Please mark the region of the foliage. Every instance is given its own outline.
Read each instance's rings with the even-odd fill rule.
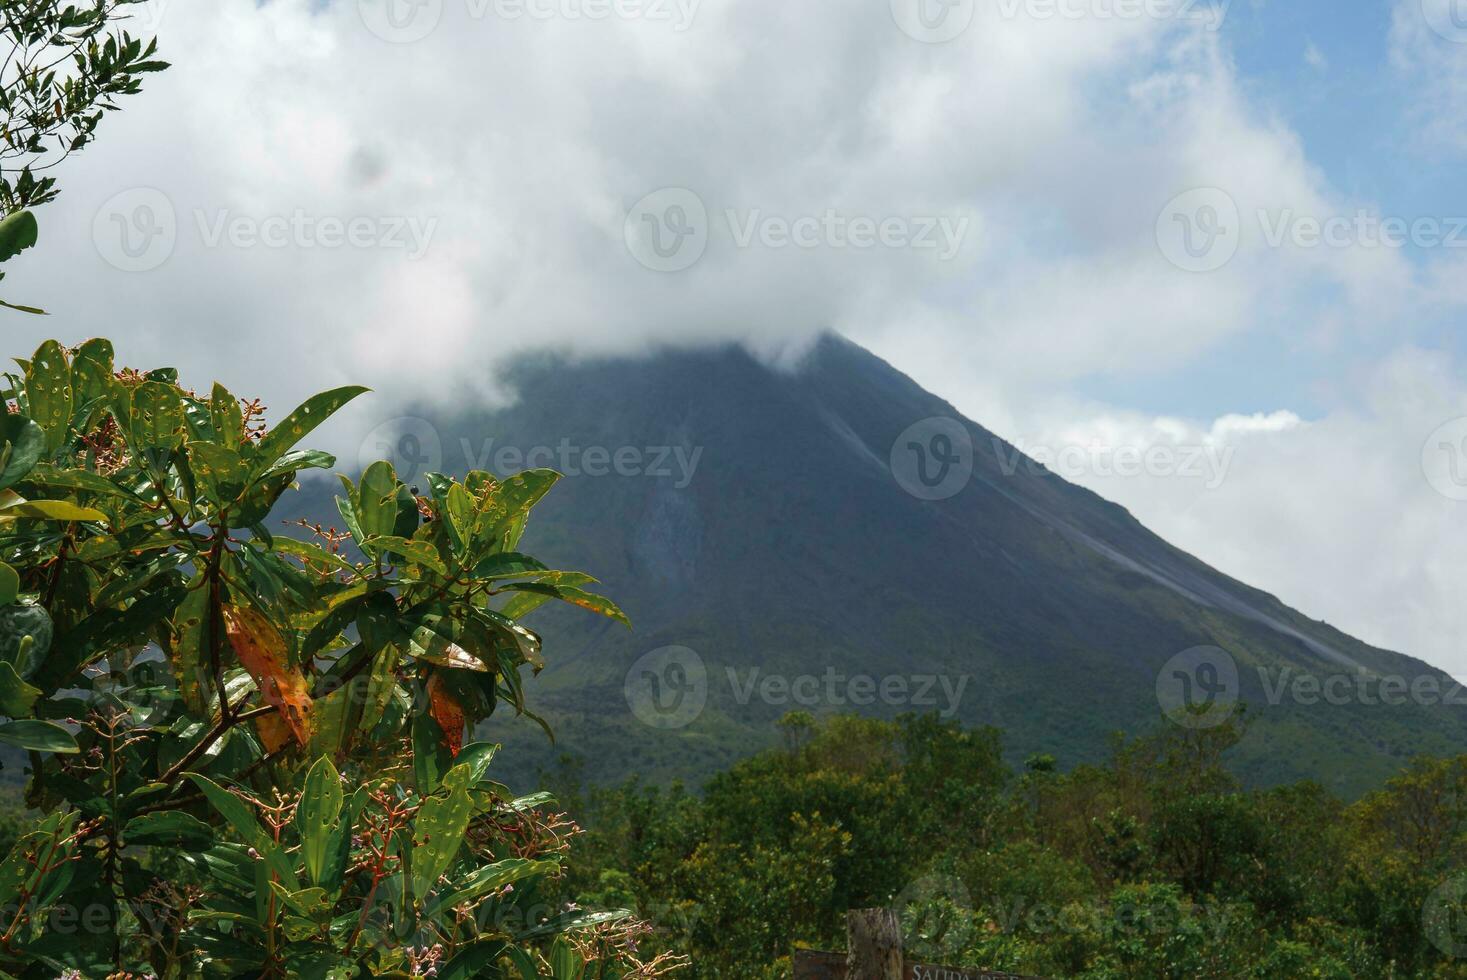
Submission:
[[[1310,782],[1256,792],[1241,788],[1224,764],[1243,732],[1238,724],[1195,730],[1169,726],[1154,737],[1116,741],[1108,763],[1062,771],[1053,758],[1035,756],[1020,775],[1005,769],[996,731],[968,731],[930,717],[885,721],[787,718],[785,747],[748,759],[712,780],[702,797],[636,784],[578,792],[574,765],[560,773],[590,830],[574,844],[570,875],[556,886],[589,895],[613,880],[604,898],[631,904],[656,924],[659,948],[687,950],[696,978],[786,977],[792,949],[844,947],[843,910],[886,905],[899,911],[908,949],[923,962],[1003,970],[1030,976],[1091,978],[1462,977],[1467,965],[1427,931],[1434,908],[1448,921],[1460,908],[1436,905],[1443,884],[1461,883],[1467,839],[1467,758],[1422,761],[1360,802],[1347,806]]]
[[[93,140],[105,112],[118,108],[118,98],[140,92],[142,75],[163,70],[168,64],[155,58],[156,40],[145,43],[119,26],[130,17],[130,9],[149,0],[93,0],[89,3],[61,5],[54,0],[0,0],[0,48],[6,52],[0,72],[0,237],[0,264],[37,243],[39,225],[30,210],[55,198],[58,192],[51,170]],[[34,307],[0,300],[0,306],[36,315],[45,312]]]
[[[333,467],[333,457],[297,444],[364,389],[347,387],[316,395],[267,429],[262,408],[216,385],[206,397],[180,385],[175,370],[117,370],[109,343],[93,339],[70,351],[48,341],[8,377],[0,452],[0,709],[0,740],[30,753],[27,803],[47,817],[22,833],[0,870],[0,969],[14,976],[149,974],[160,977],[295,976],[584,977],[657,976],[671,961],[639,962],[626,913],[583,914],[544,900],[575,828],[546,796],[519,798],[486,775],[496,746],[464,742],[473,726],[504,706],[528,717],[524,680],[543,666],[540,638],[520,620],[552,599],[626,622],[616,605],[588,591],[589,575],[552,570],[516,549],[531,510],[554,486],[558,473],[426,475],[426,494],[404,485],[384,462],[343,483],[338,505],[345,531],[290,538],[269,517],[302,471]]]

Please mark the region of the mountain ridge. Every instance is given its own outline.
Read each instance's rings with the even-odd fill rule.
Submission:
[[[632,634],[557,612],[531,624],[546,634],[547,670],[526,689],[562,739],[555,749],[538,743],[532,725],[492,723],[493,736],[512,740],[527,775],[565,753],[583,757],[598,777],[700,778],[775,739],[774,721],[792,707],[839,711],[828,696],[810,706],[739,695],[750,670],[789,681],[841,671],[850,676],[969,678],[956,718],[1004,728],[1011,759],[1048,751],[1067,764],[1100,760],[1117,728],[1139,735],[1163,723],[1158,692],[1174,659],[1199,647],[1220,648],[1235,665],[1237,698],[1258,707],[1237,753],[1240,771],[1259,784],[1316,776],[1339,792],[1356,793],[1392,773],[1412,754],[1453,751],[1467,734],[1467,714],[1452,704],[1311,704],[1296,695],[1270,704],[1271,678],[1352,676],[1451,679],[1418,659],[1369,646],[1200,561],[1149,531],[1126,509],[1051,473],[884,361],[843,338],[826,334],[793,370],[769,368],[739,346],[667,350],[647,356],[574,361],[544,355],[522,361],[510,374],[520,400],[492,411],[431,412],[407,423],[435,439],[446,471],[468,468],[451,454],[459,444],[580,451],[530,527],[524,547],[556,566],[583,568],[597,575],[638,626]],[[629,671],[651,653],[669,647],[694,651],[706,674],[704,710],[681,727],[653,727],[638,719],[627,697]],[[648,446],[697,464],[687,480],[647,472]],[[932,464],[940,457],[972,474],[934,498],[921,479],[949,472]],[[325,490],[307,488],[308,516],[331,523]],[[876,704],[866,709],[884,715],[920,705]]]

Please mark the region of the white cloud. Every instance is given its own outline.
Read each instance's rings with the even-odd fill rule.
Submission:
[[[735,0],[682,7],[692,20],[472,17],[481,0],[442,0],[442,21],[416,44],[384,42],[362,20],[388,0],[160,3],[162,55],[176,64],[104,125],[100,142],[66,166],[62,200],[41,212],[43,245],[8,266],[7,297],[50,307],[52,319],[12,321],[11,346],[22,354],[44,336],[113,335],[128,363],[179,365],[197,385],[219,379],[281,407],[330,384],[364,382],[380,391],[350,419],[360,429],[393,415],[408,400],[493,398],[492,366],[505,355],[543,345],[587,354],[732,337],[779,358],[819,328],[834,327],[871,346],[999,432],[1076,438],[1065,426],[1144,444],[1191,438],[1190,422],[1149,420],[1066,398],[1066,385],[1082,377],[1133,377],[1188,364],[1251,330],[1298,337],[1377,332],[1426,304],[1447,309],[1467,298],[1445,263],[1417,273],[1395,249],[1267,244],[1270,225],[1349,214],[1366,206],[1330,188],[1290,129],[1245,96],[1221,34],[1186,20],[1003,17],[1007,5],[978,4],[978,21],[948,44],[924,44],[898,30],[887,2]],[[1451,656],[1440,635],[1457,623],[1439,501],[1409,492],[1416,465],[1390,468],[1438,406],[1405,416],[1377,400],[1304,424],[1286,413],[1203,424],[1197,441],[1238,452],[1219,490],[1192,496],[1183,481],[1105,485],[1158,530],[1236,574],[1390,645]],[[823,217],[966,221],[956,257],[911,247],[738,247],[725,211],[788,222]],[[665,186],[694,189],[710,213],[707,252],[686,272],[653,272],[636,263],[625,242],[628,209]],[[119,190],[156,187],[177,213],[177,248],[156,270],[126,273],[108,265],[93,238],[94,215]],[[1236,209],[1235,257],[1212,273],[1187,272],[1168,262],[1156,238],[1170,200],[1196,188],[1217,188]],[[366,219],[366,240],[385,243],[400,218],[432,229],[420,259],[406,247],[323,246],[320,219]],[[1398,11],[1398,48],[1424,45],[1460,86],[1462,47],[1433,44]],[[221,213],[242,238],[285,226],[289,246],[205,244]]]
[[[1458,152],[1467,151],[1467,9],[1460,0],[1396,0],[1393,10],[1390,57],[1415,98],[1411,111],[1427,145],[1433,148],[1446,147]]]

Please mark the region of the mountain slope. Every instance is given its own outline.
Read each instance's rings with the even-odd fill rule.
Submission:
[[[1456,752],[1467,733],[1467,711],[1447,705],[1340,703],[1285,695],[1270,705],[1268,688],[1282,676],[1431,678],[1445,696],[1452,682],[1420,661],[1369,647],[1207,566],[1150,533],[1125,510],[1021,460],[1013,449],[871,354],[841,339],[826,336],[796,372],[770,370],[738,348],[665,352],[651,357],[570,364],[546,358],[522,364],[512,376],[522,398],[511,408],[409,424],[420,452],[437,435],[445,470],[526,460],[573,471],[541,507],[524,546],[554,566],[591,570],[636,623],[636,632],[560,611],[532,623],[545,634],[549,667],[530,687],[532,703],[550,720],[561,741],[553,750],[530,724],[493,725],[518,751],[504,755],[531,771],[562,751],[586,758],[591,777],[611,780],[634,773],[697,778],[774,739],[773,722],[793,708],[890,714],[955,706],[962,722],[1001,726],[1012,758],[1050,751],[1064,764],[1101,759],[1114,730],[1143,733],[1163,723],[1157,693],[1160,668],[1187,649],[1209,644],[1227,651],[1252,722],[1235,762],[1255,782],[1314,777],[1348,795],[1376,782],[1415,752]],[[706,671],[706,708],[682,727],[654,728],[635,715],[625,693],[629,669],[652,650],[687,647]],[[972,443],[972,475],[947,499],[919,500],[915,453],[939,454],[965,438]],[[638,666],[631,685],[666,695],[700,695],[684,654]],[[848,679],[859,674],[890,686],[869,705]],[[758,683],[771,674],[795,684],[807,705]],[[310,514],[330,518],[323,490],[307,490]],[[652,716],[655,723],[687,720],[675,712]],[[398,461],[402,470],[424,462],[420,453]]]

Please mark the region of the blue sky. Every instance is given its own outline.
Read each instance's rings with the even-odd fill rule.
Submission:
[[[1386,216],[1467,216],[1467,181],[1463,181],[1463,157],[1422,140],[1412,118],[1419,80],[1401,71],[1392,58],[1392,6],[1381,2],[1327,2],[1323,0],[1233,0],[1221,32],[1238,71],[1241,90],[1260,112],[1277,118],[1298,137],[1309,161],[1341,195]],[[1297,314],[1280,309],[1274,322],[1230,337],[1190,364],[1140,376],[1086,378],[1078,387],[1087,395],[1142,411],[1211,417],[1229,412],[1269,412],[1285,406],[1308,418],[1327,412],[1348,397],[1355,364],[1368,363],[1409,342],[1461,357],[1465,347],[1460,313],[1406,318],[1373,336],[1355,333],[1346,344],[1323,345],[1305,331],[1293,335],[1286,327]],[[1302,303],[1325,305],[1337,297],[1324,287]],[[1423,260],[1421,250],[1408,245],[1404,251],[1414,263]],[[1450,51],[1453,45],[1438,39],[1437,47]]]

